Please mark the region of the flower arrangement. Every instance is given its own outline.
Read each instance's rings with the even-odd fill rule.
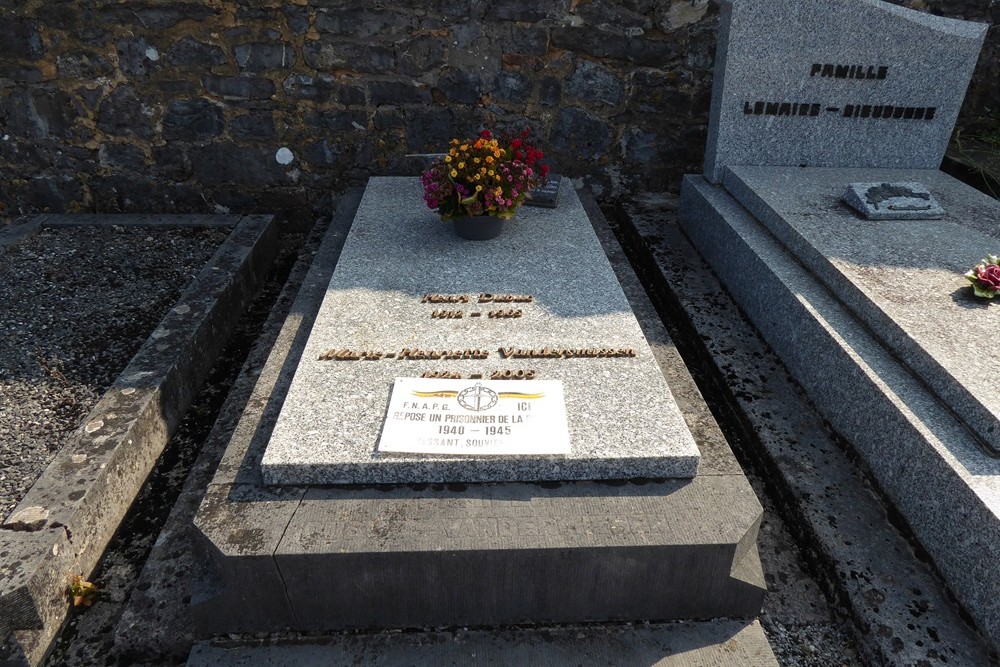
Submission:
[[[989,255],[964,276],[971,282],[975,295],[979,297],[990,298],[1000,295],[1000,257],[993,255]]]
[[[451,140],[448,154],[433,163],[422,176],[424,199],[428,207],[438,212],[443,220],[464,216],[492,216],[502,219],[509,219],[529,196],[532,189],[545,182],[549,167],[540,163],[545,154],[529,143],[530,129],[526,129],[516,136],[503,135],[499,140],[493,138],[490,130],[483,130],[475,140]]]

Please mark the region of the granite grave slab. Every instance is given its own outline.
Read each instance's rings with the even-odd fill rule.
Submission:
[[[1000,310],[976,299],[963,274],[991,249],[1000,247],[1000,203],[939,171],[834,169],[801,169],[781,167],[731,167],[725,178],[725,187],[819,279],[969,426],[993,450],[1000,453],[1000,395],[994,370],[1000,366],[1000,349],[989,343],[1000,329]],[[918,181],[930,186],[948,212],[942,220],[860,221],[838,198],[852,178],[876,183]]]
[[[481,243],[461,240],[422,203],[419,181],[413,178],[373,178],[369,184],[262,461],[263,479],[270,484],[461,482],[694,477],[699,453],[575,191],[565,191],[558,209],[522,209],[499,238]],[[467,379],[470,384],[503,376],[562,381],[572,451],[566,456],[473,457],[379,453],[376,448],[394,378],[426,375]]]
[[[817,3],[798,0],[726,0],[722,5],[704,174],[712,183],[720,183],[726,165],[842,166],[935,169],[940,165],[987,30],[988,25],[938,17],[877,0],[826,0]]]
[[[995,566],[1000,556],[1000,459],[986,449],[983,442],[929,386],[927,377],[913,373],[914,357],[890,348],[878,330],[862,321],[821,278],[838,275],[836,270],[813,273],[803,252],[787,246],[724,189],[711,186],[702,176],[687,176],[683,182],[679,222],[744,311],[834,429],[852,445],[938,567],[953,592],[994,647],[1000,646],[1000,573]],[[899,286],[896,264],[860,271],[859,285],[871,294],[880,271],[887,271],[885,288]],[[951,290],[950,278],[939,267],[927,262],[919,279],[926,288],[936,279],[935,289]],[[921,297],[932,311],[939,296],[929,291],[923,294],[898,294],[893,306],[919,310]],[[908,180],[918,176],[914,171],[864,171],[865,178]],[[824,198],[829,206],[843,208],[836,190],[828,190]],[[970,315],[988,313],[993,307],[968,301]],[[806,198],[799,208],[800,212],[817,211],[816,203]],[[937,256],[928,249],[925,254],[908,257],[915,268],[919,259]],[[937,244],[954,249],[946,234],[937,234]],[[817,170],[821,181],[838,170]],[[942,203],[950,211],[954,200],[942,194]],[[939,333],[942,338],[955,328],[941,320],[947,328]],[[874,224],[851,216],[858,227]],[[932,184],[925,171],[918,180]],[[961,301],[968,286],[956,297]],[[859,171],[846,170],[853,178]],[[877,224],[904,224],[890,221]]]

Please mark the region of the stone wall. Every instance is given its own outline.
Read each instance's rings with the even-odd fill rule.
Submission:
[[[674,189],[682,173],[701,169],[719,5],[710,0],[285,0],[128,0],[0,0],[0,204],[8,215],[41,211],[280,211],[307,216],[329,208],[329,191],[374,174],[414,172],[404,153],[440,150],[448,138],[488,127],[531,125],[563,173],[586,177],[605,201],[635,188]],[[994,29],[967,103],[970,114],[1000,107],[998,34]],[[970,19],[1000,22],[998,0],[909,0],[922,8]]]

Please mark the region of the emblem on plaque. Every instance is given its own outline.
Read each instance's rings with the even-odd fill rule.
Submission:
[[[476,412],[488,410],[497,404],[499,397],[497,393],[489,388],[477,383],[475,386],[469,387],[459,392],[457,396],[458,403],[465,409]]]

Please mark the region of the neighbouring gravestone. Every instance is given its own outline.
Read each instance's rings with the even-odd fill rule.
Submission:
[[[994,379],[1000,352],[992,342],[1000,325],[1000,311],[973,297],[963,273],[1000,245],[1000,203],[938,170],[988,26],[937,17],[874,0],[732,0],[724,2],[704,176],[685,176],[677,218],[686,233],[833,427],[854,446],[995,648],[1000,646],[1000,579],[995,565],[1000,557],[1000,403]]]
[[[484,243],[461,240],[422,205],[419,181],[405,178],[371,179],[262,461],[264,480],[270,484],[402,483],[694,477],[700,460],[697,448],[577,196],[567,192],[556,209],[522,208],[501,237]],[[389,412],[390,392],[397,378],[418,378],[392,393],[393,407]],[[524,452],[524,440],[533,434],[541,448]],[[474,451],[515,453],[519,456],[468,456]],[[559,382],[566,402],[557,401],[549,382]],[[496,404],[488,411],[479,411],[486,395]],[[476,404],[461,401],[475,392]],[[388,423],[389,443],[382,432]]]
[[[726,165],[760,165],[822,167],[843,166],[938,169],[989,26],[925,14],[877,0],[828,0],[809,2],[798,0],[734,0],[723,3],[704,172],[711,182],[720,183]]]

